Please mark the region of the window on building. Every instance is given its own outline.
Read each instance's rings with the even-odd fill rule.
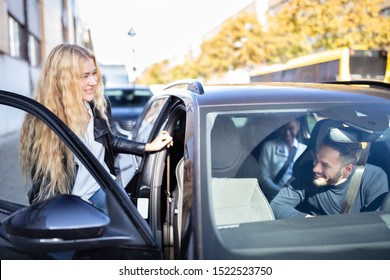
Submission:
[[[20,44],[21,30],[20,26],[16,20],[15,20],[11,17],[9,17],[9,23],[10,49],[10,55],[14,57],[20,57]]]
[[[14,57],[24,58],[22,59],[28,60],[27,42],[27,38],[24,26],[23,26],[14,18],[10,16],[9,17],[9,31],[10,51],[10,55]]]

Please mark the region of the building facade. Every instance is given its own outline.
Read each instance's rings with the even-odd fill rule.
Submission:
[[[53,47],[61,43],[76,43],[92,49],[92,46],[88,30],[85,29],[78,13],[77,0],[0,0],[0,89],[14,92],[31,97],[36,83],[40,73],[40,68],[43,61]],[[23,116],[13,116],[4,110],[0,110],[0,114],[6,114],[9,118],[9,122],[0,124],[0,135],[10,133],[18,129],[17,124]]]

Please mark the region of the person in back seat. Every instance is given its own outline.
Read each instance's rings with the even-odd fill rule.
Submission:
[[[361,152],[361,148],[360,143],[339,143],[331,141],[328,136],[326,136],[315,153],[314,160],[309,160],[300,166],[301,170],[293,174],[296,178],[292,178],[290,182],[286,185],[270,203],[276,219],[296,217],[311,217],[319,215],[328,215],[339,214],[342,210],[345,198]],[[355,200],[351,208],[351,212],[363,212],[379,210],[383,199],[388,191],[388,182],[386,173],[379,167],[370,164],[366,164],[361,180],[361,183]]]
[[[291,176],[294,161],[301,155],[306,148],[306,145],[298,142],[297,137],[300,127],[299,121],[294,119],[282,126],[279,130],[279,138],[268,141],[262,146],[258,162],[259,162],[259,178],[258,176],[259,183],[263,192],[269,201],[273,199],[282,187],[284,186]]]

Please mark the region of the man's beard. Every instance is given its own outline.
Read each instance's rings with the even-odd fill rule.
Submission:
[[[342,173],[341,169],[334,177],[326,179],[322,177],[315,178],[314,176],[313,180],[313,184],[318,187],[321,187],[329,185],[336,185],[339,181],[343,177],[341,173]]]

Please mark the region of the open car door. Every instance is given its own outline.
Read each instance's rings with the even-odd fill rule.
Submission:
[[[6,195],[0,196],[0,243],[1,259],[30,258],[56,258],[89,259],[162,259],[161,249],[157,246],[148,226],[135,207],[122,187],[116,183],[90,151],[68,127],[55,115],[44,106],[30,98],[10,92],[0,90],[0,107],[17,113],[20,117],[20,125],[26,112],[38,118],[50,128],[60,138],[87,169],[107,194],[107,213],[102,212],[89,203],[77,196],[69,195],[63,195],[32,205],[8,200]],[[0,115],[2,123],[7,123],[7,114]],[[1,180],[3,185],[7,185],[7,181]]]

